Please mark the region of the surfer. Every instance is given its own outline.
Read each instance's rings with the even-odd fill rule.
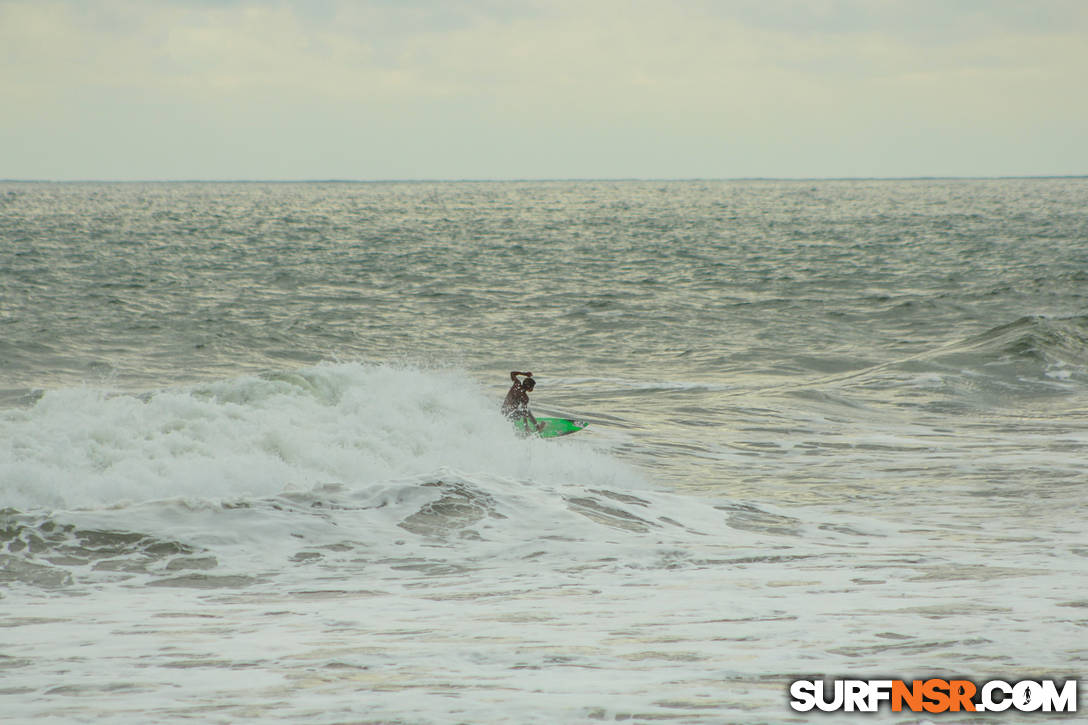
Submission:
[[[537,431],[542,430],[543,424],[538,422],[529,409],[528,393],[535,389],[535,381],[532,376],[532,372],[511,371],[510,376],[512,384],[502,404],[501,411],[505,416],[516,423],[522,420],[527,421],[524,425],[527,431],[530,423]],[[522,376],[525,380],[519,380],[517,376]]]

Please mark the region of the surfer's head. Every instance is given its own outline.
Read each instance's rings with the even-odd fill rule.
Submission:
[[[535,380],[531,377],[526,377],[522,382],[522,388],[528,391],[532,391],[535,387]]]

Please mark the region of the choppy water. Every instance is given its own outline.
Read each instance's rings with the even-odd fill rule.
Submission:
[[[333,184],[0,184],[0,709],[8,721],[530,723],[632,720],[695,723],[808,721],[788,708],[787,683],[801,676],[1083,678],[1088,672],[1088,474],[1088,179],[991,181]],[[590,420],[588,431],[557,441],[518,440],[497,412],[512,368],[537,373],[534,410]],[[886,712],[876,721],[916,721]]]

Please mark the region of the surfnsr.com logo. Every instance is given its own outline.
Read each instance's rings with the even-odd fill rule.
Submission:
[[[979,686],[969,680],[960,679],[948,680],[932,678],[925,680],[835,680],[826,688],[824,680],[796,680],[789,687],[791,708],[796,711],[807,712],[815,709],[826,712],[876,712],[883,703],[888,703],[892,712],[904,711],[934,713],[949,712],[1000,712],[1012,709],[1021,712],[1077,712],[1077,680],[1066,680],[1059,686],[1055,680],[1027,680],[1011,683],[1000,680],[991,680]]]

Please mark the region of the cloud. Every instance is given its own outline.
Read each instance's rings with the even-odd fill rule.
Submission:
[[[805,174],[837,174],[854,167],[866,173],[919,173],[893,146],[907,140],[933,149],[953,139],[1026,137],[1051,156],[1058,154],[1035,134],[1065,134],[1088,120],[1088,102],[1077,89],[1081,69],[1088,66],[1088,10],[1080,2],[830,2],[571,2],[282,2],[181,2],[0,0],[0,94],[14,102],[0,120],[0,137],[101,133],[143,140],[149,149],[164,131],[200,143],[219,152],[207,167],[250,163],[276,147],[287,176],[323,175],[306,160],[345,157],[337,171],[383,167],[390,175],[581,175],[596,157],[602,175]],[[964,151],[962,172],[993,169]],[[639,149],[658,160],[637,174]],[[501,138],[507,155],[488,149]],[[546,151],[525,150],[531,144],[548,146]]]

